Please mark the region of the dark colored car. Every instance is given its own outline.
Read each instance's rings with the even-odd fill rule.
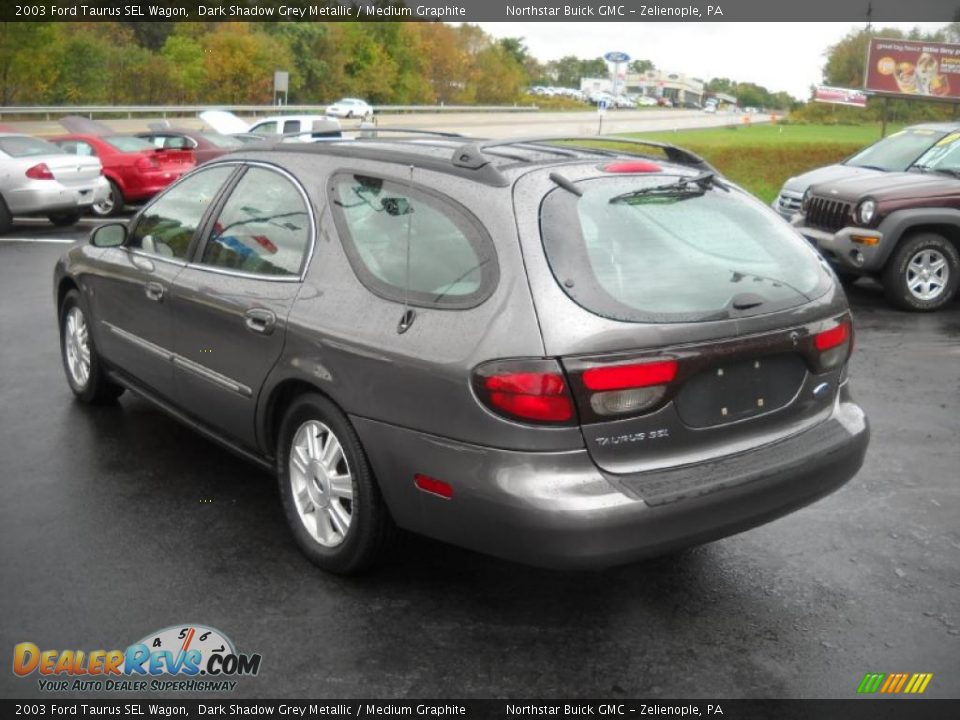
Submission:
[[[892,134],[872,144],[839,163],[818,168],[786,180],[772,206],[785,219],[789,221],[800,211],[803,197],[808,188],[814,185],[860,177],[872,177],[881,173],[905,171],[929,149],[949,135],[960,131],[960,122],[942,122],[915,125]]]
[[[647,158],[593,147],[587,139],[486,141],[425,135],[417,140],[375,138],[254,147],[205,164],[147,205],[128,224],[102,226],[58,262],[53,283],[66,377],[81,401],[102,403],[130,389],[204,434],[276,474],[287,520],[300,549],[322,568],[346,574],[370,565],[387,546],[396,526],[470,548],[538,565],[595,567],[620,563],[732,534],[797,509],[837,489],[860,469],[868,442],[868,420],[851,397],[846,372],[853,328],[845,296],[823,259],[769,208],[715,174],[701,159],[678,148],[634,141]]]
[[[916,311],[929,311],[941,308],[952,300],[960,285],[960,131],[944,137],[919,158],[907,172],[876,175],[815,185],[807,193],[803,202],[803,214],[795,218],[798,228],[820,251],[845,281],[862,276],[873,276],[880,280],[889,299],[901,308]]]
[[[140,202],[151,198],[194,167],[196,163],[192,150],[160,150],[142,138],[126,135],[69,134],[52,137],[48,139],[68,153],[83,156],[96,156],[102,164],[104,175],[110,183],[110,193],[106,199],[91,205],[92,214],[102,217],[109,217],[118,214],[126,204]]]
[[[146,132],[138,133],[137,136],[149,142],[156,148],[168,150],[188,150],[192,152],[198,165],[214,159],[243,146],[244,142],[240,139],[214,132],[175,128],[156,128]]]

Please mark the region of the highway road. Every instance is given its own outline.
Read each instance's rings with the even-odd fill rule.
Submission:
[[[573,136],[652,131],[667,131],[769,122],[771,117],[765,114],[721,113],[705,113],[697,110],[652,108],[643,110],[626,110],[608,111],[601,117],[596,110],[549,112],[470,112],[385,114],[376,116],[381,127],[401,127],[460,133],[482,137],[496,138],[564,135]],[[64,132],[63,128],[55,119],[19,122],[3,121],[6,125],[20,132],[37,135],[50,135]],[[148,129],[149,125],[163,118],[106,119],[102,121],[120,132],[134,132]],[[170,118],[170,124],[182,127],[203,128],[203,123],[197,118]],[[357,120],[342,121],[346,130],[360,127]]]

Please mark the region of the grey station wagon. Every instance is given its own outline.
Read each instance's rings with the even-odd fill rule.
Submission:
[[[276,474],[287,519],[300,549],[317,565],[340,574],[365,569],[388,547],[397,527],[498,556],[546,567],[602,567],[709,541],[769,521],[834,491],[859,471],[868,443],[868,420],[850,396],[845,372],[854,337],[848,305],[834,275],[812,248],[770,209],[721,177],[698,157],[674,146],[635,141],[630,152],[607,150],[586,139],[479,140],[430,134],[401,139],[377,130],[377,136],[320,143],[252,146],[192,171],[144,207],[127,225],[102,225],[57,263],[54,284],[65,372],[73,392],[85,403],[112,401],[128,388],[202,433]]]

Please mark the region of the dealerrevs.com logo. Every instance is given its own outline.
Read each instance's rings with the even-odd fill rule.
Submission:
[[[40,690],[53,692],[76,691],[106,692],[155,691],[233,691],[237,684],[237,677],[258,675],[262,655],[238,653],[232,641],[218,630],[197,623],[166,627],[121,650],[41,650],[35,643],[23,642],[14,646],[13,673],[25,679],[36,674]]]

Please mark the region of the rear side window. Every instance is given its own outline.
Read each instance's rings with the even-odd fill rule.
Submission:
[[[299,120],[288,120],[283,123],[283,134],[294,133],[299,132],[300,128],[300,124]]]
[[[332,180],[333,213],[337,228],[354,271],[365,285],[379,296],[399,302],[407,298],[411,304],[426,307],[466,308],[478,305],[491,294],[498,280],[498,268],[493,243],[479,222],[453,201],[403,183],[362,175],[338,175]]]
[[[558,283],[571,298],[590,312],[617,320],[660,323],[718,320],[745,314],[761,314],[805,303],[827,291],[830,282],[811,248],[769,209],[735,189],[686,185],[679,190],[658,189],[678,182],[675,176],[656,175],[595,179],[578,183],[582,198],[559,188],[550,192],[542,203],[541,232],[547,257]]]
[[[309,213],[302,195],[292,182],[280,174],[259,167],[249,168],[238,183],[220,212],[204,250],[201,262],[206,265],[249,273],[267,275],[299,275],[310,241],[311,226]]]

